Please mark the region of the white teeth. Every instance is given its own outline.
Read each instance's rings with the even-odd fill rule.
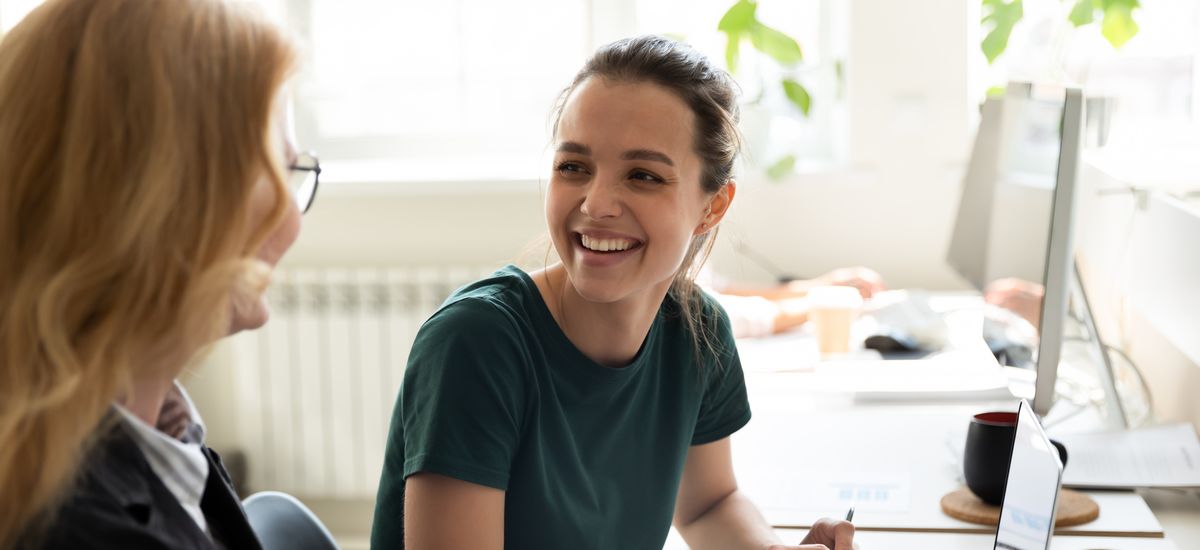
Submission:
[[[621,239],[599,239],[591,238],[586,235],[581,235],[581,241],[584,247],[590,250],[603,252],[614,251],[621,251],[629,249],[634,245],[634,241]]]

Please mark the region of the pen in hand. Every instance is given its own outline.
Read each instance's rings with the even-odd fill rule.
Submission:
[[[852,541],[854,530],[853,524],[847,525],[835,519],[828,517],[823,517],[814,522],[809,531],[799,545],[804,548],[811,548],[817,545],[823,545],[831,550],[858,550],[858,546]],[[845,517],[845,522],[852,522],[854,515],[855,507],[852,503]]]
[[[852,504],[849,509],[844,520],[851,523],[853,520],[855,510],[855,506]],[[858,550],[858,546],[857,543],[853,543],[852,550]]]

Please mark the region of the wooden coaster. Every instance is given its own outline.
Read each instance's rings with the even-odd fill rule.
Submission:
[[[941,500],[941,507],[944,513],[952,517],[968,522],[985,525],[998,525],[1000,512],[1000,507],[984,503],[966,487],[962,487],[945,495]],[[1098,504],[1088,495],[1068,489],[1062,489],[1059,494],[1055,527],[1066,527],[1084,524],[1096,519],[1100,512]]]

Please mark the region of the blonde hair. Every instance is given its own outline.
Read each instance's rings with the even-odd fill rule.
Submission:
[[[112,402],[158,359],[186,360],[230,329],[231,294],[260,292],[265,285],[264,265],[251,257],[286,214],[288,195],[271,119],[296,57],[292,43],[273,24],[243,6],[215,0],[50,0],[35,10],[0,42],[0,283],[0,543],[3,548],[44,525],[69,490]],[[278,195],[265,223],[252,225],[248,212],[252,187],[266,176]]]

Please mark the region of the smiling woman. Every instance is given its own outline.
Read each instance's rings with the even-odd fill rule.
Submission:
[[[600,48],[561,96],[554,123],[554,158],[545,203],[546,224],[560,261],[530,275],[511,265],[455,293],[423,326],[414,343],[392,423],[372,534],[372,546],[420,548],[661,548],[673,521],[694,548],[766,548],[779,541],[751,503],[739,492],[732,472],[729,436],[750,421],[750,412],[740,363],[725,312],[696,288],[692,280],[736,191],[731,169],[738,150],[735,95],[730,77],[692,49],[668,39],[650,36],[619,41]],[[847,523],[821,519],[811,533],[811,541],[848,549],[853,528]]]

